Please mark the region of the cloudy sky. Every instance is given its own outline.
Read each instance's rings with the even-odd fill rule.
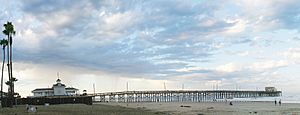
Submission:
[[[96,0],[92,1],[82,0],[0,0],[0,25],[12,20],[17,32],[14,38],[14,75],[19,80],[16,84],[16,91],[20,92],[22,96],[32,95],[31,90],[44,87],[51,87],[57,78],[58,71],[63,83],[71,87],[75,87],[81,90],[85,89],[92,93],[94,83],[96,87],[96,92],[115,91],[126,91],[126,82],[129,82],[129,90],[163,90],[165,81],[167,89],[181,89],[183,83],[185,89],[212,89],[218,87],[218,89],[234,89],[263,90],[265,86],[274,86],[283,91],[285,95],[291,95],[300,94],[300,60],[300,1],[296,0],[221,0],[115,0]],[[6,37],[1,33],[0,38]]]

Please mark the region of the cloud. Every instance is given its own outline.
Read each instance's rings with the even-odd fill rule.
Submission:
[[[279,55],[283,56],[288,59],[291,63],[299,63],[299,61],[298,61],[300,58],[300,48],[296,47],[294,48],[290,48],[287,50],[283,52],[279,53]]]
[[[102,1],[104,2],[86,1],[76,2],[72,4],[66,4],[70,1],[37,1],[24,2],[21,9],[24,13],[21,19],[23,22],[16,25],[21,33],[17,35],[16,44],[16,59],[23,61],[42,63],[52,62],[84,67],[102,69],[109,71],[117,71],[123,73],[135,73],[155,75],[157,73],[169,73],[169,70],[183,67],[188,63],[201,58],[206,59],[214,54],[211,52],[221,47],[216,47],[216,43],[208,38],[199,38],[198,36],[221,30],[234,25],[223,20],[218,20],[211,14],[215,11],[210,7],[218,7],[210,3],[184,2],[180,1],[172,2],[144,2],[132,4],[124,3],[120,1]],[[201,23],[209,20],[214,20],[214,23],[207,25],[196,25],[193,23]],[[166,7],[160,4],[170,4],[174,4],[175,7]],[[192,7],[191,9],[183,10],[187,7]],[[193,58],[196,54],[199,58]],[[145,6],[140,8],[139,4]],[[35,25],[28,25],[33,23]]]
[[[228,20],[228,23],[235,23],[234,26],[232,26],[226,29],[225,33],[229,34],[233,34],[240,33],[244,32],[246,28],[246,22],[243,20],[239,19],[234,21]]]
[[[298,22],[297,17],[300,11],[296,9],[299,7],[299,1],[295,0],[286,1],[282,0],[266,1],[254,0],[252,1],[232,1],[235,2],[235,4],[241,8],[241,14],[240,14],[243,18],[248,19],[248,23],[253,30],[254,31],[270,30],[275,30],[279,28],[294,29],[299,29],[297,25],[298,25]],[[259,9],[259,12],[256,11]]]
[[[228,64],[218,66],[216,69],[217,71],[226,72],[232,72],[239,71],[241,68],[236,65],[237,64],[232,63],[228,63]]]
[[[28,80],[41,79],[29,76],[43,76],[38,71],[46,72],[47,65],[52,68],[48,73],[56,73],[55,71],[66,69],[70,75],[81,80],[86,77],[93,80],[98,78],[114,81],[108,77],[117,78],[129,78],[138,81],[146,80],[158,86],[162,80],[170,82],[174,87],[185,82],[193,84],[190,86],[210,88],[212,83],[217,82],[229,88],[236,83],[245,83],[250,82],[261,86],[272,81],[272,77],[279,77],[284,75],[285,69],[290,70],[294,63],[286,59],[297,59],[298,48],[293,48],[276,57],[276,52],[291,47],[296,43],[286,42],[285,38],[297,38],[299,11],[297,9],[299,2],[294,0],[288,1],[277,0],[271,1],[238,1],[232,0],[217,4],[213,1],[178,0],[166,1],[153,0],[149,1],[120,1],[116,0],[86,1],[72,1],[68,0],[54,1],[34,0],[30,1],[23,1],[1,2],[0,12],[0,22],[4,23],[8,20],[13,20],[18,34],[14,37],[14,59],[18,66],[31,69],[22,71],[22,75],[27,75]],[[98,77],[102,74],[106,77]],[[79,74],[73,71],[80,71]],[[64,65],[65,68],[58,67]],[[80,75],[71,74],[73,72]],[[249,85],[244,87],[253,87]]]
[[[271,69],[275,69],[288,66],[290,63],[288,61],[282,60],[278,61],[270,60],[271,61],[258,62],[254,63],[250,66],[247,68],[252,69],[256,71],[263,71]]]
[[[187,81],[200,81],[204,82],[204,81],[208,82],[217,81],[231,86],[235,84],[236,83],[251,82],[262,85],[265,83],[270,83],[274,77],[282,76],[283,75],[277,72],[277,71],[282,68],[286,68],[291,64],[287,61],[283,60],[271,60],[269,61],[259,62],[244,64],[234,63],[230,63],[224,64],[214,67],[209,68],[207,67],[195,67],[197,66],[188,67],[176,70],[179,73],[185,73],[183,74],[175,74],[174,77],[170,78],[169,80],[173,80],[178,81],[182,80]]]

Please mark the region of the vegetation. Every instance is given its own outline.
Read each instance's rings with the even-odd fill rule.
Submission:
[[[35,113],[27,113],[25,105],[14,107],[16,108],[7,109],[9,108],[0,109],[0,114],[11,115],[21,115],[26,114],[31,115],[150,115],[165,114],[162,112],[155,112],[148,110],[142,109],[127,108],[119,106],[102,105],[100,104],[93,105],[75,104],[63,104],[61,105],[39,106],[37,106],[37,112]]]
[[[3,78],[4,72],[5,58],[5,49],[8,44],[8,41],[5,39],[4,39],[0,41],[0,45],[2,46],[3,54],[2,53],[3,57],[2,66],[2,70],[1,73],[2,71],[1,76],[1,100],[3,100]]]
[[[16,31],[15,32],[14,27],[12,23],[13,22],[8,22],[2,26],[4,26],[3,34],[7,36],[7,40],[3,39],[3,44],[1,44],[3,47],[3,54],[6,54],[5,53],[5,46],[7,51],[7,52],[6,56],[8,57],[7,60],[8,74],[9,80],[5,83],[9,86],[8,89],[8,101],[5,103],[7,103],[9,107],[11,107],[13,106],[14,96],[14,82],[18,81],[17,80],[17,79],[13,77],[12,66],[12,45],[13,41],[12,37],[15,35]],[[1,80],[4,78],[3,77],[3,72],[4,66],[3,68],[4,63],[3,63],[2,66],[2,76]],[[1,81],[1,89],[2,89],[3,82]],[[3,55],[3,61],[4,62],[5,56],[6,55]],[[2,106],[3,108],[3,104],[2,102]],[[8,44],[5,44],[6,43]]]

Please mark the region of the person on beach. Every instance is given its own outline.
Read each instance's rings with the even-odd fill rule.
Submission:
[[[232,106],[233,105],[231,101],[229,101],[231,102],[228,104]]]
[[[281,98],[278,103],[279,103],[279,106],[281,106]]]
[[[277,101],[275,99],[275,107],[277,105]]]

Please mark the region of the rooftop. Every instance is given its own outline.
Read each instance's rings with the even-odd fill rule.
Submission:
[[[38,89],[34,89],[32,92],[38,91],[49,90],[53,90],[53,88],[36,88]],[[77,88],[69,87],[64,89],[68,90],[79,90]]]
[[[65,84],[57,83],[55,84],[52,85],[54,86],[65,86]]]

